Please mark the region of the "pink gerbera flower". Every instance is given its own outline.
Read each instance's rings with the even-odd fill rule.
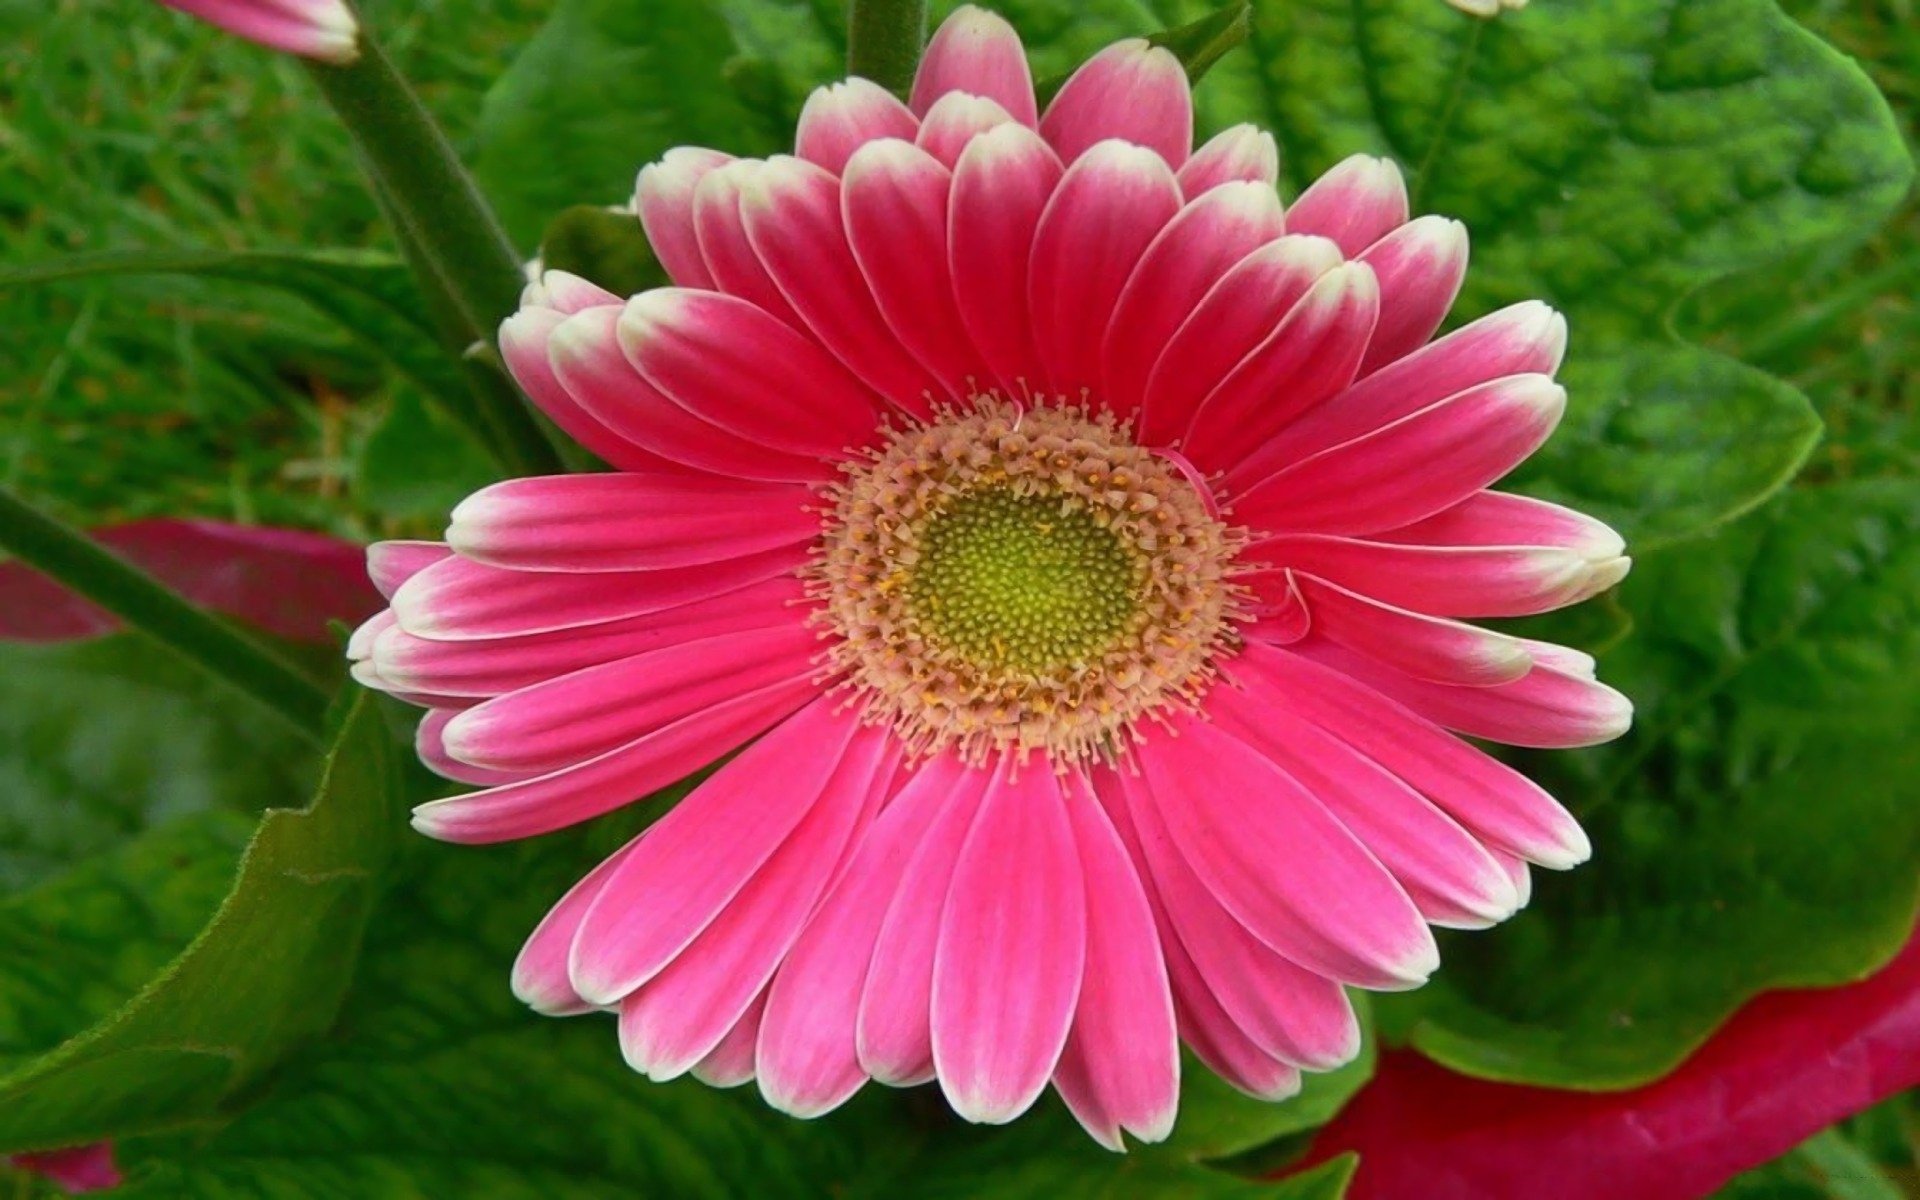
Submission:
[[[430,708],[418,741],[430,766],[482,790],[423,805],[418,828],[459,843],[524,838],[604,814],[746,747],[558,903],[515,964],[514,989],[539,1012],[617,1011],[625,1057],[653,1079],[755,1080],[772,1105],[802,1116],[830,1111],[864,1084],[937,1081],[968,1120],[1007,1122],[1051,1084],[1103,1144],[1165,1136],[1178,1103],[1178,1040],[1245,1092],[1278,1099],[1359,1049],[1345,988],[1410,989],[1438,964],[1429,925],[1486,927],[1526,903],[1529,864],[1566,869],[1590,853],[1575,820],[1538,787],[1454,734],[1539,747],[1583,746],[1621,733],[1630,708],[1579,653],[1462,623],[1556,609],[1610,586],[1627,570],[1619,536],[1567,508],[1486,489],[1542,444],[1562,412],[1563,320],[1536,302],[1501,311],[1427,346],[1462,281],[1467,237],[1457,222],[1410,216],[1399,172],[1369,157],[1342,163],[1282,214],[1272,138],[1240,126],[1190,152],[1191,98],[1178,60],[1141,40],[1115,44],[1084,65],[1040,116],[1020,42],[1000,18],[967,7],[932,39],[909,106],[859,78],[816,91],[801,116],[796,156],[750,161],[684,148],[641,171],[635,206],[675,286],[624,299],[550,271],[501,330],[506,360],[540,406],[615,471],[499,483],[457,507],[445,542],[376,545],[371,569],[393,604],[354,638],[357,677]]]

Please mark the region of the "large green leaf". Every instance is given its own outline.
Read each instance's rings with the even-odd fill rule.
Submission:
[[[313,756],[303,739],[262,718],[255,703],[138,635],[123,634],[74,642],[38,644],[0,643],[0,896],[53,878],[67,868],[151,827],[208,812],[255,813],[275,799],[305,793],[312,783]]]
[[[764,148],[751,111],[719,80],[733,51],[725,24],[698,0],[562,0],[550,19],[489,92],[481,115],[475,172],[515,239],[530,249],[550,220],[571,205],[624,203],[639,167],[675,145],[694,143],[750,151]]]
[[[1450,941],[1436,985],[1387,1007],[1421,1050],[1457,1069],[1488,1077],[1570,1087],[1629,1087],[1663,1075],[1750,995],[1765,988],[1832,984],[1864,976],[1903,944],[1920,902],[1920,746],[1913,738],[1920,696],[1920,482],[1859,484],[1793,492],[1708,542],[1648,556],[1621,590],[1637,632],[1602,659],[1602,672],[1639,700],[1638,727],[1617,745],[1579,755],[1542,756],[1527,767],[1576,808],[1594,836],[1596,863],[1566,878],[1543,878],[1533,909],[1501,930]]]
[[[241,859],[239,873],[220,909],[179,956],[140,991],[84,1031],[0,1077],[0,1152],[48,1148],[168,1127],[221,1112],[293,1048],[329,1029],[350,977],[383,867],[400,832],[398,767],[391,736],[374,701],[364,695],[352,709],[327,760],[317,796],[309,808],[268,812]],[[16,900],[14,915],[28,931],[163,941],[205,908],[204,884],[167,885],[166,867],[191,868],[174,830],[142,839],[121,851],[118,874],[92,863],[66,884],[45,887]],[[82,956],[100,959],[113,972],[98,985],[108,993],[126,976],[128,954],[110,946],[32,960],[33,976],[10,982],[7,995],[29,1001],[56,972],[83,970]],[[144,878],[158,885],[137,899],[119,893]],[[85,974],[67,975],[69,989],[85,993]],[[110,919],[117,911],[128,918],[123,928]]]

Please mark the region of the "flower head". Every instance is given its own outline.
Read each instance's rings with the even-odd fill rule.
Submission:
[[[238,36],[275,50],[336,64],[351,63],[358,55],[358,22],[345,0],[160,0],[164,4],[221,27]]]
[[[1566,869],[1589,855],[1580,827],[1545,791],[1455,735],[1543,747],[1586,745],[1621,733],[1630,711],[1580,653],[1465,623],[1560,608],[1612,585],[1628,568],[1617,535],[1567,508],[1487,489],[1542,444],[1560,416],[1564,322],[1543,304],[1517,304],[1430,344],[1467,266],[1466,231],[1443,218],[1411,219],[1399,171],[1376,158],[1343,162],[1283,211],[1272,138],[1239,126],[1192,150],[1190,90],[1176,58],[1139,40],[1103,50],[1039,113],[1018,37],[999,17],[964,7],[934,37],[908,105],[858,78],[817,91],[804,107],[794,156],[755,161],[681,148],[641,171],[634,205],[675,285],[621,300],[570,274],[547,272],[500,334],[506,361],[544,411],[615,470],[496,484],[456,508],[445,542],[376,545],[372,573],[392,602],[351,644],[357,677],[428,707],[419,750],[439,773],[483,789],[422,806],[415,823],[431,836],[473,843],[531,836],[603,814],[746,747],[556,904],[514,966],[516,992],[542,1013],[616,1010],[626,1058],[650,1077],[757,1083],[770,1103],[801,1116],[829,1111],[866,1083],[938,1082],[955,1109],[976,1122],[1012,1120],[1050,1084],[1103,1144],[1165,1136],[1176,1114],[1179,1040],[1240,1089],[1276,1099],[1357,1052],[1359,1033],[1343,987],[1413,988],[1438,965],[1430,925],[1486,927],[1526,903],[1530,865]]]

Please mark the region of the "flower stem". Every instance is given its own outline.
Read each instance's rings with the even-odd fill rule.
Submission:
[[[396,233],[419,270],[424,291],[443,294],[462,323],[456,331],[468,345],[491,341],[500,322],[516,310],[524,278],[512,244],[447,139],[376,42],[362,30],[359,58],[344,67],[309,62],[310,73],[353,137],[378,194],[396,221]],[[489,445],[509,444],[516,470],[542,474],[562,469],[556,449],[526,403],[505,388],[478,391],[475,398],[483,410],[479,431]]]
[[[910,88],[925,38],[927,7],[925,0],[852,0],[849,22],[848,70],[850,74],[865,77],[904,97]]]
[[[186,599],[71,527],[48,517],[6,490],[0,488],[0,549],[117,616],[209,673],[228,682],[272,710],[299,731],[315,739],[320,739],[329,697],[317,684],[264,646]]]

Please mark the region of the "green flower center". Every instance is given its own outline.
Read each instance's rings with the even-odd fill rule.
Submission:
[[[961,496],[931,517],[921,535],[920,560],[913,570],[907,600],[929,635],[979,665],[1038,674],[1062,667],[1089,665],[1126,632],[1141,610],[1138,565],[1119,537],[1081,506],[1048,495],[1019,495],[1005,488],[987,488]]]

